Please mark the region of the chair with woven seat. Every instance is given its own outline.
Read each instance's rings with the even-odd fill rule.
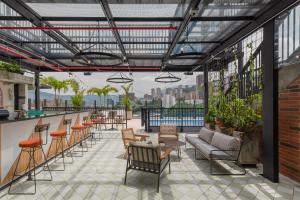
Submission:
[[[158,142],[161,143],[162,143],[166,141],[178,141],[178,135],[179,137],[177,130],[177,126],[173,124],[161,124],[160,127],[158,135]]]
[[[121,130],[123,143],[124,145],[125,150],[124,157],[125,159],[127,156],[127,149],[130,141],[131,142],[140,141],[144,141],[149,137],[148,135],[140,134],[135,134],[133,128],[129,128],[127,129],[123,129]]]
[[[40,137],[40,135],[37,136],[39,137],[33,137],[29,139],[20,141],[19,144],[20,149],[21,147],[21,152],[18,157],[17,161],[13,174],[9,187],[8,194],[21,195],[30,194],[32,195],[36,193],[36,182],[37,180],[44,181],[52,181],[52,176],[45,154],[42,145],[43,145],[43,141]],[[21,156],[23,152],[29,153],[28,154],[28,163],[24,173],[28,173],[28,177],[27,181],[31,181],[31,179],[34,183],[34,191],[25,193],[26,192],[12,192],[11,189],[14,182],[15,177],[19,177],[23,175],[22,174],[18,174],[18,170],[19,164],[23,161],[19,161],[21,160]],[[43,170],[48,171],[50,175],[50,179],[37,179],[36,176],[37,161],[36,160],[36,151],[39,151],[37,150],[41,150],[42,154],[42,157],[44,157]],[[32,175],[32,171],[33,173],[33,178]],[[47,170],[45,170],[46,166]]]
[[[168,148],[166,148],[163,152],[161,149],[159,145],[160,144],[148,144],[145,142],[130,142],[128,148],[128,154],[124,184],[126,184],[127,176],[128,171],[132,169],[150,173],[157,174],[157,192],[159,192],[159,189],[160,177],[166,167],[169,166],[169,173],[171,173],[170,164],[170,154],[172,150]]]

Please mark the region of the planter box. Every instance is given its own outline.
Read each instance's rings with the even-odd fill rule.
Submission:
[[[28,77],[21,74],[13,73],[5,71],[0,71],[0,81],[5,82],[11,83],[26,84],[34,84],[34,79],[32,77]]]
[[[133,117],[133,111],[127,111],[127,120],[131,120]],[[125,115],[125,117],[126,117],[126,116]]]

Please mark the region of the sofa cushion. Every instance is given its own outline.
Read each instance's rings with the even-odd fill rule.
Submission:
[[[170,124],[161,124],[160,127],[160,135],[177,135],[177,129],[176,125]]]
[[[211,144],[212,139],[214,134],[214,131],[212,131],[204,127],[202,127],[198,135],[199,138],[205,141],[210,144]]]
[[[160,161],[161,150],[159,144],[156,144],[148,143],[144,141],[140,141],[136,142],[130,142],[129,145],[129,153],[131,154],[131,158],[133,161],[140,162],[145,162],[158,164]]]
[[[229,136],[218,132],[215,132],[213,137],[212,140],[211,145],[215,146],[216,147],[221,150],[229,150],[238,151],[240,148],[240,140],[238,138]],[[227,152],[228,154],[235,155],[238,153],[236,152]]]
[[[185,141],[189,143],[193,146],[195,146],[196,141],[200,139],[199,138],[195,136],[187,135],[185,137]]]
[[[176,135],[162,135],[159,137],[159,141],[165,141],[168,140],[166,141],[173,140],[178,140]]]
[[[202,140],[197,137],[193,136],[186,136],[186,142],[188,142],[196,148],[202,155],[208,159],[209,159],[213,156],[214,158],[223,159],[227,159],[231,158],[231,156],[225,152],[221,151],[212,151],[215,150],[220,150],[216,147],[212,146],[212,145],[207,143],[207,142]]]

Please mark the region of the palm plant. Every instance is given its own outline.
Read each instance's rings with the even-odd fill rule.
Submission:
[[[127,85],[121,86],[124,92],[124,97],[122,102],[125,107],[127,107],[127,108],[130,112],[132,109],[132,103],[130,99],[129,92],[131,88],[132,84],[131,82],[129,85]]]
[[[72,89],[75,94],[79,92],[79,87],[80,87],[78,82],[74,79],[69,79],[66,81],[68,84]]]
[[[64,93],[68,91],[69,82],[66,80],[62,80],[64,81],[58,81],[57,88],[58,95],[58,99],[59,103],[61,101],[60,96],[61,91],[62,89]]]
[[[71,100],[74,107],[76,111],[80,111],[80,108],[82,104],[84,97],[84,92],[86,91],[82,90],[79,90],[81,91],[78,91],[74,94],[76,95],[71,96]]]
[[[75,108],[75,110],[79,111],[81,106],[84,99],[84,94],[85,90],[80,90],[80,86],[78,82],[74,79],[69,79],[65,81],[67,82],[67,84],[71,87],[74,93],[75,93],[71,98],[72,103]]]
[[[57,106],[57,93],[59,86],[59,80],[58,80],[52,76],[48,76],[50,77],[46,77],[41,80],[41,83],[44,84],[48,85],[52,87],[54,91],[54,98]]]
[[[118,89],[109,85],[106,85],[106,86],[102,88],[102,90],[104,97],[107,98],[107,97],[107,95],[111,92],[118,92]],[[106,98],[106,102],[107,102],[107,99]]]
[[[89,94],[94,94],[98,96],[99,98],[99,102],[101,106],[101,97],[103,94],[103,90],[104,89],[100,88],[93,87],[91,88],[86,92]]]

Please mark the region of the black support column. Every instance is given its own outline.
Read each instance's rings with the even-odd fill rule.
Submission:
[[[263,38],[262,56],[263,74],[263,176],[273,182],[278,182],[279,173],[278,152],[278,72],[275,68],[275,28],[274,19],[265,24],[263,30],[264,37]]]
[[[40,73],[39,72],[35,72],[35,109],[40,109],[40,84],[39,77]]]
[[[240,98],[243,98],[244,96],[243,78],[243,65],[244,67],[243,59],[243,55],[242,42],[239,42],[237,45],[238,61],[238,77],[239,75],[238,80],[239,78],[238,85],[238,94]]]
[[[209,85],[208,80],[208,67],[206,64],[204,67],[204,113],[206,114],[208,113],[208,109],[209,101],[208,103],[209,97],[209,90],[208,83]]]

